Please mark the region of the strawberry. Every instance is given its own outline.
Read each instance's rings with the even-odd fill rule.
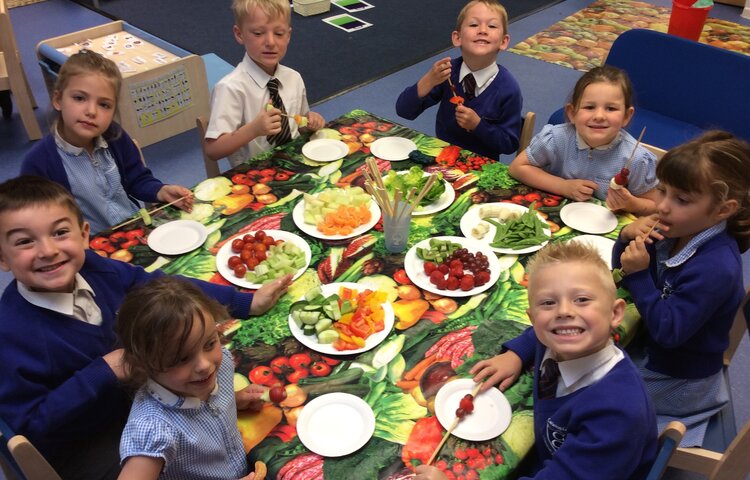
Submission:
[[[473,401],[473,397],[471,394],[467,394],[461,399],[459,404],[459,408],[464,410],[466,413],[470,413],[473,411],[474,407]]]

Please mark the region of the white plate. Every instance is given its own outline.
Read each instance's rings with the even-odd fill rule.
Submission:
[[[413,283],[424,290],[433,293],[449,297],[461,297],[472,296],[487,290],[493,286],[499,278],[501,271],[500,263],[495,254],[489,246],[463,237],[451,236],[442,236],[433,238],[444,240],[449,240],[454,243],[458,243],[472,253],[482,252],[488,258],[490,275],[489,281],[483,285],[474,288],[468,291],[459,290],[443,290],[439,289],[430,281],[429,277],[424,271],[424,261],[418,257],[416,252],[418,247],[425,248],[429,248],[430,239],[426,239],[413,246],[407,253],[404,261],[406,273]]]
[[[241,238],[246,235],[254,235],[255,232],[247,232],[235,236],[227,240],[216,254],[216,260],[217,270],[227,281],[243,288],[254,289],[260,288],[263,284],[254,283],[250,282],[244,278],[239,278],[235,276],[233,270],[227,265],[229,257],[240,254],[232,252],[231,244],[234,239]],[[298,247],[304,252],[306,260],[306,264],[295,273],[294,278],[295,279],[302,275],[310,263],[312,254],[309,245],[302,238],[295,234],[289,232],[278,230],[264,230],[267,235],[272,237],[276,240],[282,240],[286,242],[291,242]]]
[[[445,187],[444,192],[433,202],[422,207],[418,207],[413,210],[412,216],[418,216],[434,214],[447,208],[452,204],[455,198],[455,191],[450,183],[444,180],[443,180]],[[424,172],[423,177],[429,177],[430,173]],[[404,175],[408,172],[399,172],[399,175]],[[384,181],[388,176],[383,176]],[[390,198],[394,198],[391,195]]]
[[[606,263],[611,271],[612,268],[611,262],[612,258],[612,252],[615,242],[614,240],[600,236],[594,235],[582,235],[570,239],[571,242],[580,242],[591,246],[597,250],[601,257]]]
[[[481,239],[475,239],[471,234],[472,228],[482,221],[479,215],[481,206],[492,206],[497,205],[518,213],[522,214],[528,211],[527,207],[513,203],[507,202],[500,202],[498,203],[491,203],[474,205],[464,214],[460,221],[460,229],[463,235],[472,240],[489,245],[493,241],[496,231],[496,227],[488,222],[486,222],[489,226],[489,230],[485,236]],[[511,254],[516,255],[530,253],[539,250],[548,243],[548,240],[538,245],[516,250],[505,248],[489,247],[495,252],[505,254]],[[549,228],[545,228],[544,233],[549,236],[551,232]],[[542,216],[538,215],[541,220],[546,223]]]
[[[201,246],[206,239],[207,235],[207,231],[204,225],[194,220],[177,220],[162,225],[153,230],[148,236],[147,242],[149,247],[156,252],[165,255],[180,255],[191,251]]]
[[[296,425],[297,433],[301,442],[311,451],[325,457],[338,457],[354,452],[364,446],[373,435],[375,427],[375,416],[370,406],[363,400],[355,395],[338,392],[334,392],[317,397],[305,405],[299,415]]]
[[[305,143],[302,148],[302,152],[305,157],[318,162],[330,162],[344,158],[349,152],[348,146],[343,141],[332,139],[316,139]]]
[[[492,388],[474,397],[474,411],[466,415],[459,421],[452,434],[465,440],[472,441],[483,441],[495,438],[503,433],[510,424],[512,416],[510,404],[501,392],[496,388]],[[435,401],[435,412],[443,428],[448,429],[455,419],[457,410],[461,399],[472,392],[476,385],[473,380],[464,378],[447,382],[437,393]]]
[[[417,149],[416,145],[412,140],[402,137],[383,137],[374,141],[370,146],[370,150],[373,155],[383,160],[396,161],[405,160],[409,158],[409,153]]]
[[[389,301],[385,301],[382,305],[385,314],[384,319],[384,329],[369,336],[365,341],[365,346],[359,349],[353,350],[340,351],[335,349],[332,344],[319,344],[315,335],[305,335],[301,329],[300,329],[289,314],[288,321],[291,332],[298,341],[310,349],[326,355],[349,355],[361,353],[369,350],[378,345],[386,339],[393,327],[395,318],[393,309]],[[355,289],[360,292],[366,289],[374,290],[364,285],[348,282],[340,282],[321,285],[321,289],[324,296],[329,296],[338,293],[339,287],[343,286],[348,288]]]
[[[567,226],[585,233],[594,234],[605,234],[611,232],[617,227],[618,223],[617,217],[607,208],[593,203],[585,202],[576,202],[565,205],[560,212],[560,218]]]
[[[319,231],[316,225],[308,224],[304,222],[304,206],[305,202],[302,198],[293,210],[293,218],[294,222],[299,229],[305,233],[313,237],[328,240],[340,240],[358,236],[368,231],[377,224],[381,216],[381,212],[379,207],[374,200],[371,200],[369,207],[371,213],[371,217],[370,221],[356,228],[349,235],[326,235]]]

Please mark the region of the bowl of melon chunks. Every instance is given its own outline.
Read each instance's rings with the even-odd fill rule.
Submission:
[[[364,233],[371,229],[380,219],[380,210],[378,206],[366,192],[359,187],[338,188],[326,189],[315,195],[305,193],[301,202],[298,203],[293,212],[293,218],[298,228],[310,236],[327,239],[341,239],[350,238]]]

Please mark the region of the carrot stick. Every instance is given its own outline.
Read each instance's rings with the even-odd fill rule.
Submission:
[[[411,369],[404,374],[403,377],[404,380],[411,380],[418,379],[427,367],[434,363],[435,361],[436,354],[433,354],[420,361]]]

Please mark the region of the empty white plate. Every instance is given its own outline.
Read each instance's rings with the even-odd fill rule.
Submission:
[[[601,257],[606,263],[611,271],[612,250],[614,246],[615,242],[614,240],[604,237],[596,235],[582,235],[570,239],[571,242],[580,242],[591,246],[596,249]]]
[[[148,236],[147,242],[149,247],[158,253],[166,255],[178,255],[189,252],[201,246],[206,239],[207,235],[207,231],[204,225],[194,220],[177,220],[162,225],[153,230]]]
[[[596,234],[605,234],[611,232],[617,227],[618,223],[617,217],[608,208],[589,202],[576,202],[565,205],[560,212],[560,218],[566,225],[574,229],[585,233]]]
[[[318,162],[332,162],[344,158],[349,152],[348,146],[343,141],[332,139],[317,139],[308,142],[302,146],[302,152],[305,157]]]
[[[417,149],[416,145],[412,140],[402,137],[384,137],[376,140],[370,145],[370,150],[373,155],[381,159],[391,161],[399,161],[409,159],[409,153]]]
[[[304,406],[298,418],[296,426],[299,439],[307,448],[313,452],[326,457],[336,457],[346,455],[359,449],[372,437],[375,427],[375,416],[370,406],[362,399],[351,394],[336,392],[317,397]]]

